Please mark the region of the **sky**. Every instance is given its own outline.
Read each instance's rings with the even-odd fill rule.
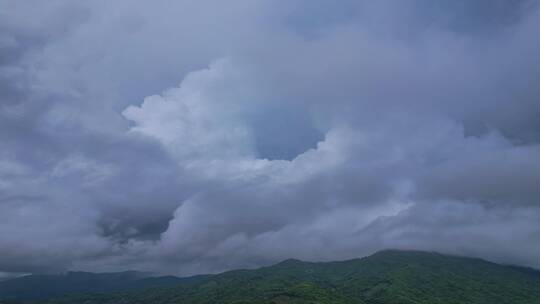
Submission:
[[[231,0],[134,1],[0,0],[0,278],[20,273],[54,273],[76,270],[97,272],[135,270],[183,276],[267,265],[289,258],[311,261],[343,260],[365,256],[383,249],[414,249],[477,257],[500,262],[540,268],[540,5],[539,0],[340,0]]]

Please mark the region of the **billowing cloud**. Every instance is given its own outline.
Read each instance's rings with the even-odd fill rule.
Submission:
[[[0,190],[0,249],[0,274],[62,271],[70,268],[94,271],[134,269],[182,275],[264,265],[291,257],[310,260],[333,260],[362,256],[384,248],[413,248],[476,256],[508,263],[540,267],[538,240],[539,223],[540,143],[539,107],[540,41],[536,34],[540,21],[537,1],[365,1],[291,1],[283,4],[272,1],[161,1],[145,3],[95,1],[83,4],[60,0],[23,2],[0,1]]]

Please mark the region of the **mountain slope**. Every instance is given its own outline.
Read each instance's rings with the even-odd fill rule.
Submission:
[[[359,303],[377,304],[438,303],[444,304],[463,303],[473,304],[478,303],[540,303],[540,272],[529,269],[495,264],[478,259],[448,256],[432,253],[409,251],[384,251],[365,258],[340,262],[312,263],[290,260],[268,267],[252,270],[238,270],[205,277],[198,280],[179,282],[176,287],[154,289],[110,295],[91,295],[53,299],[41,303],[57,304],[72,303],[99,304],[158,303],[191,303],[195,304],[212,303]]]

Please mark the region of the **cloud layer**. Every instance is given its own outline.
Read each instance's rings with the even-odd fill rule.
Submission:
[[[425,0],[389,1],[263,1],[157,1],[150,3],[94,1],[89,3],[0,0],[0,249],[0,274],[73,270],[108,271],[131,269],[185,275],[264,265],[291,257],[307,260],[334,260],[363,256],[384,248],[410,248],[476,256],[502,262],[540,267],[540,187],[540,51],[540,11],[536,0],[429,1]]]

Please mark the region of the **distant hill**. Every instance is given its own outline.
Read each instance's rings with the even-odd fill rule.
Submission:
[[[540,303],[540,272],[532,269],[500,265],[479,259],[450,256],[426,252],[389,250],[380,252],[365,258],[339,262],[313,263],[294,260],[287,260],[272,266],[253,270],[239,270],[175,282],[173,287],[156,288],[111,294],[72,296],[41,301],[38,303],[57,304],[72,304],[76,303],[93,304],[108,304],[177,303],[200,304],[233,303],[237,304],[258,303],[272,304],[291,303],[322,303],[413,304],[429,303],[448,304],[536,304]]]
[[[30,275],[4,281],[0,282],[0,299],[42,299],[63,296],[70,294],[83,294],[108,293],[144,289],[155,287],[159,287],[174,286],[183,281],[188,280],[188,278],[180,278],[172,276],[155,277],[151,277],[147,274],[133,271],[125,271],[127,272],[107,273],[69,272],[64,274],[54,275]]]

